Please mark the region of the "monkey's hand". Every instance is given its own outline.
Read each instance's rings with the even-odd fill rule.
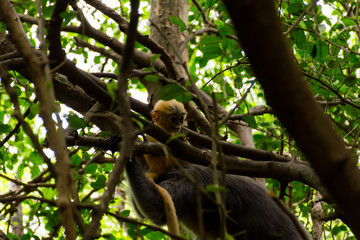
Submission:
[[[135,144],[132,151],[132,158],[146,154],[150,154],[156,156],[163,156],[167,155],[164,152],[164,146],[163,144],[158,142],[154,142],[144,141],[145,142],[137,143]],[[168,148],[167,151],[170,151]]]
[[[158,176],[156,173],[150,172],[146,174],[147,178],[154,182],[155,182],[155,180]]]
[[[109,148],[111,151],[113,153],[119,150],[120,149],[119,144],[120,144],[122,140],[122,136],[118,134],[113,134],[109,136],[107,140],[108,144],[109,144]]]

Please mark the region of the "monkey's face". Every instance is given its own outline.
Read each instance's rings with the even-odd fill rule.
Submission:
[[[164,130],[170,133],[171,134],[175,134],[179,133],[184,123],[186,114],[186,111],[183,104],[173,99],[174,100],[167,101],[159,100],[156,104],[153,111],[151,113],[152,119],[155,124]]]
[[[179,133],[184,123],[186,115],[185,113],[167,113],[159,111],[153,111],[152,114],[152,118],[154,123],[161,128],[171,134],[175,134]]]
[[[184,123],[185,119],[185,114],[171,114],[170,116],[169,114],[168,120],[170,128],[170,133],[173,134],[179,133]]]

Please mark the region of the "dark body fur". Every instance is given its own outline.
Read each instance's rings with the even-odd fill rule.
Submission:
[[[228,191],[226,195],[226,207],[229,212],[229,217],[234,220],[227,219],[227,230],[236,239],[259,240],[287,240],[302,239],[294,224],[278,205],[267,195],[265,189],[251,178],[241,176],[237,176],[228,174],[226,177],[226,187]],[[175,166],[171,166],[156,179],[156,183],[168,191],[171,196],[174,203],[179,221],[183,223],[187,228],[197,234],[200,228],[198,224],[196,198],[198,192],[194,184],[186,177],[184,172]],[[146,177],[139,163],[135,161],[129,163],[126,169],[134,203],[139,214],[149,219],[156,224],[161,225],[166,224],[163,200],[153,183]],[[204,225],[205,239],[214,239],[219,236],[220,223],[216,205],[205,194],[201,193]],[[208,185],[212,184],[212,172],[208,168],[186,163],[182,163],[183,167],[186,172],[194,178],[199,179],[201,187],[205,188]]]

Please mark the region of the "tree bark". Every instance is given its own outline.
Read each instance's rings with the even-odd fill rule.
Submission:
[[[188,7],[188,2],[184,0],[151,0],[150,25],[150,37],[161,45],[175,60],[176,66],[179,73],[179,78],[188,78],[180,60],[176,55],[176,51],[179,51],[179,47],[182,41],[184,41],[188,35],[186,30],[181,33],[179,26],[170,22],[169,17],[173,16],[177,16],[187,23]],[[144,84],[148,90],[149,98],[154,104],[159,98],[159,92],[163,85],[159,82],[148,82],[144,81]],[[180,53],[183,61],[185,61],[187,67],[188,59],[188,49],[184,47],[184,50]]]

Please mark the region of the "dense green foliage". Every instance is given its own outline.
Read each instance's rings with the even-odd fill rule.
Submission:
[[[319,2],[314,7],[309,0],[276,1],[284,32],[291,46],[294,58],[319,103],[358,161],[359,154],[360,114],[359,88],[360,64],[360,47],[359,4],[355,1],[333,1]],[[207,28],[203,33],[195,36],[188,42],[190,76],[199,88],[211,96],[229,112],[245,94],[245,98],[234,112],[234,118],[243,119],[252,129],[256,148],[281,154],[306,161],[292,139],[269,108],[265,113],[252,108],[267,104],[260,85],[256,81],[246,56],[240,46],[228,15],[221,1],[201,0],[199,2],[204,14],[190,0],[188,23],[175,16],[169,20],[183,31],[191,33]],[[58,210],[56,206],[57,194],[54,178],[49,178],[48,166],[14,113],[13,104],[2,82],[0,100],[0,220],[0,229],[11,239],[17,239],[11,228],[16,220],[10,221],[16,212],[16,208],[20,202],[22,207],[24,234],[21,239],[64,239]],[[104,150],[86,146],[72,146],[68,148],[77,192],[81,205],[81,213],[85,226],[91,222],[91,204],[98,204],[114,164],[111,153],[107,151],[101,161],[94,161],[95,156]],[[61,37],[62,45],[69,59],[86,72],[119,74],[118,60],[110,48],[89,36],[64,28]],[[142,235],[147,239],[162,239],[166,236],[150,228],[127,222],[127,217],[136,217],[124,194],[126,182],[122,181],[101,222],[102,239],[126,239]],[[12,86],[16,93],[21,112],[43,147],[47,136],[42,120],[38,117],[39,108],[33,83],[15,71],[10,71],[13,78]],[[313,222],[312,213],[316,190],[295,180],[287,187],[284,201],[311,233]],[[57,101],[64,127],[71,126],[82,136],[107,137],[110,133],[99,129],[93,122],[86,122],[83,115]],[[94,28],[121,42],[125,42],[126,36],[114,21],[84,2],[79,2],[80,9],[86,14],[86,18]],[[341,220],[331,218],[324,222],[326,239],[354,239],[350,230]],[[160,93],[161,98],[168,99],[176,98],[184,102],[192,100],[193,96],[187,89],[173,83],[165,86]],[[145,35],[149,34],[150,1],[141,1],[138,31]],[[18,14],[37,18],[38,12],[34,1],[15,1],[14,5]],[[129,92],[132,97],[145,101],[147,92],[139,76],[129,81]],[[38,26],[24,18],[24,28],[31,43],[35,48],[39,48]],[[60,16],[64,18],[63,26],[80,26],[76,12],[70,7]],[[130,10],[130,1],[113,2],[113,9],[128,21]],[[238,137],[224,124],[219,128],[220,134],[230,142],[240,144]],[[49,20],[53,12],[55,0],[42,0],[43,17]],[[144,80],[158,82],[162,77],[151,66],[141,68],[145,72],[153,71]],[[107,88],[114,97],[117,79],[102,77],[102,81],[107,84]],[[267,178],[268,189],[280,194],[280,181]],[[323,214],[331,214],[335,212],[333,205],[323,202]],[[152,50],[137,42],[136,49],[148,53]],[[45,152],[54,164],[55,160],[52,152],[44,147]],[[6,33],[5,23],[0,22],[0,31]],[[89,43],[92,47],[85,47],[81,42]],[[154,55],[153,62],[161,55]],[[11,182],[16,184],[10,188]]]

